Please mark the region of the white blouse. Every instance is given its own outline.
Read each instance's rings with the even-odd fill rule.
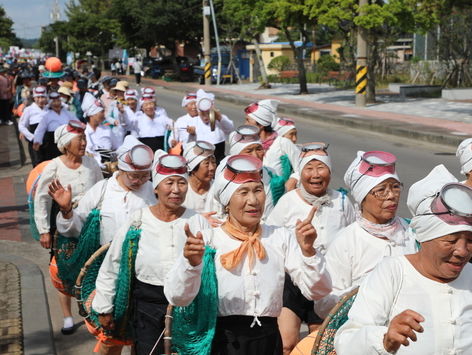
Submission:
[[[185,115],[180,117],[175,121],[173,130],[171,135],[169,138],[169,143],[172,139],[179,142],[186,143],[191,141],[195,141],[196,135],[190,135],[187,131],[187,126],[195,126],[195,122],[199,117],[197,116],[193,117],[188,114]]]
[[[331,197],[331,202],[327,205],[320,207],[316,212],[311,222],[317,231],[317,236],[314,246],[319,252],[325,255],[329,246],[339,232],[341,230],[350,224],[355,220],[355,210],[348,196],[344,195],[337,191],[328,188],[327,194]],[[297,220],[305,220],[313,207],[309,204],[299,195],[299,189],[295,189],[284,194],[273,209],[265,223],[293,229],[295,229]]]
[[[129,191],[120,186],[117,180],[118,172],[115,172],[111,178],[101,181],[93,186],[83,197],[80,201],[76,209],[73,210],[73,217],[69,219],[65,219],[60,212],[57,218],[57,228],[59,233],[67,237],[75,237],[79,236],[82,228],[89,214],[93,209],[97,208],[102,198],[102,204],[100,210],[101,219],[100,226],[100,244],[104,245],[112,240],[118,228],[127,221],[133,212],[146,206],[152,205],[156,203],[155,195],[150,180],[135,191]]]
[[[45,112],[43,119],[39,123],[34,134],[34,143],[38,143],[42,144],[44,136],[46,132],[53,132],[60,126],[66,124],[71,120],[75,120],[77,119],[74,114],[67,110],[63,107],[58,115],[55,110],[49,109]]]
[[[282,164],[280,159],[282,155],[287,155],[293,170],[298,172],[299,168],[299,162],[300,150],[292,141],[285,137],[278,136],[274,141],[268,150],[265,154],[264,159],[264,166],[268,167],[274,170],[277,175],[282,175]]]
[[[331,276],[333,290],[328,296],[319,301],[315,302],[315,307],[316,313],[324,318],[343,295],[361,284],[362,280],[381,262],[384,257],[393,256],[398,256],[415,253],[417,250],[416,241],[413,233],[406,223],[402,220],[404,230],[399,232],[403,234],[403,243],[396,243],[390,240],[378,238],[369,233],[361,227],[357,221],[342,230],[330,246],[325,256],[328,270]]]
[[[189,182],[187,192],[185,200],[183,204],[184,207],[195,210],[196,212],[201,213],[205,212],[205,205],[207,198],[208,194],[208,190],[207,192],[203,194],[199,194],[193,190]]]
[[[134,116],[128,117],[132,123],[131,131],[139,138],[149,138],[161,136],[165,135],[167,129],[172,127],[173,123],[172,119],[169,118],[165,109],[160,107],[158,107],[153,118],[151,118],[142,111],[137,112]]]
[[[210,123],[205,124],[199,116],[192,117],[187,114],[187,115],[180,117],[175,124],[174,131],[172,138],[181,142],[185,143],[198,140],[201,140],[216,144],[220,143],[226,140],[227,136],[234,130],[234,123],[227,116],[222,114],[222,117],[220,121],[217,120],[215,126],[215,130],[211,131]],[[195,127],[195,135],[189,135],[186,130],[187,126],[191,126]]]
[[[106,121],[112,126],[106,127],[110,129],[111,143],[112,149],[115,150],[119,148],[123,144],[124,138],[126,134],[127,128],[126,122],[124,114],[119,111],[118,106],[118,100],[113,100],[110,105],[106,115]],[[118,123],[118,125],[115,124]]]
[[[28,141],[32,142],[34,137],[34,133],[31,133],[28,128],[30,125],[39,124],[43,118],[46,112],[46,109],[41,109],[36,103],[32,103],[31,105],[25,108],[21,117],[18,124],[19,130],[25,137]]]
[[[85,156],[82,159],[82,164],[76,169],[69,168],[65,165],[60,157],[54,158],[43,170],[39,179],[34,199],[34,217],[36,225],[40,234],[50,232],[50,216],[52,200],[48,193],[49,189],[49,185],[54,179],[58,179],[65,188],[70,184],[72,189],[72,203],[79,201],[82,196],[99,181],[104,179],[100,168],[93,158]]]
[[[122,246],[129,228],[135,220],[141,220],[141,234],[135,264],[136,277],[140,282],[163,287],[165,278],[177,258],[182,255],[185,242],[187,237],[184,231],[185,224],[188,223],[191,230],[195,233],[208,227],[208,223],[193,210],[187,208],[181,217],[171,222],[165,222],[160,220],[152,214],[148,206],[138,211],[135,211],[129,220],[121,226],[114,236],[113,241],[101,266],[96,282],[96,294],[92,306],[98,313],[110,313],[113,309],[113,303],[116,287],[116,281],[119,271],[122,252]]]
[[[329,276],[326,272],[324,258],[319,253],[311,257],[304,257],[293,233],[286,229],[263,225],[263,231],[261,241],[266,251],[266,257],[262,260],[256,259],[252,272],[249,268],[249,262],[247,256],[235,269],[228,271],[222,266],[220,260],[221,255],[234,250],[240,246],[241,241],[232,238],[220,228],[211,229],[203,231],[204,242],[216,249],[215,260],[216,274],[218,285],[218,310],[219,316],[241,315],[254,316],[256,321],[259,316],[277,317],[281,312],[285,272],[289,273],[294,282],[308,299],[319,299],[328,293],[331,287]],[[164,283],[164,293],[171,304],[178,306],[188,306],[196,296],[200,288],[202,264],[193,268],[182,254],[173,266]]]
[[[426,321],[420,323],[424,329],[424,333],[417,333],[417,342],[410,341],[409,346],[400,346],[396,354],[400,355],[407,354],[472,354],[472,309],[471,305],[472,293],[472,266],[468,262],[457,279],[449,283],[440,283],[427,278],[420,274],[404,256],[392,258],[385,258],[372,273],[370,273],[361,285],[358,295],[349,313],[349,319],[338,331],[335,338],[335,345],[337,354],[361,355],[378,354],[390,354],[383,348],[383,337],[387,330],[390,322],[395,316],[408,309],[412,310],[422,315]]]
[[[101,164],[101,157],[97,150],[100,149],[112,149],[112,145],[111,130],[107,126],[100,125],[94,130],[91,125],[87,123],[85,131],[86,139],[87,143],[86,148],[86,152],[92,155],[95,159],[100,166]]]

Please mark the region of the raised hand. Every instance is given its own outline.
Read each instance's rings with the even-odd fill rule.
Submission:
[[[48,193],[56,202],[59,206],[62,211],[70,211],[72,208],[72,202],[71,204],[72,198],[71,185],[68,185],[66,189],[62,186],[58,179],[54,179],[49,185],[49,189]]]
[[[191,135],[195,135],[196,134],[196,130],[195,126],[187,126],[186,131],[187,129],[187,133]]]
[[[199,232],[195,235],[191,232],[188,224],[185,224],[184,230],[187,237],[186,243],[184,247],[184,257],[189,261],[190,265],[195,266],[193,267],[200,265],[202,261],[204,253],[205,248],[202,234]]]
[[[399,349],[401,345],[408,346],[409,344],[409,339],[416,342],[417,338],[415,331],[421,333],[423,332],[423,327],[419,324],[424,321],[424,317],[420,314],[411,310],[406,310],[393,318],[388,328],[387,332],[384,336],[383,343],[385,350],[391,353],[395,353]]]
[[[303,255],[309,257],[315,255],[316,251],[313,245],[317,235],[316,229],[314,227],[311,222],[318,208],[313,207],[310,211],[306,219],[302,221],[297,220],[295,229],[298,242],[302,251]]]
[[[213,228],[215,228],[221,226],[223,223],[224,222],[214,217],[213,216],[218,212],[207,212],[201,214],[208,222]]]

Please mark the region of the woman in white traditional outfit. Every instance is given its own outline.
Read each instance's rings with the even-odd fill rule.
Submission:
[[[229,135],[230,155],[226,157],[221,161],[216,170],[216,176],[219,176],[225,168],[227,160],[234,155],[242,155],[253,156],[262,162],[264,157],[264,150],[258,135],[258,130],[256,127],[248,125],[242,125],[234,132]],[[272,197],[271,182],[271,175],[273,171],[264,167],[262,179],[266,195],[263,219],[264,221],[272,210],[274,206],[274,202]],[[219,202],[215,189],[211,188],[206,202],[205,209],[206,212],[216,212],[215,217],[219,219],[225,219],[226,215],[223,204],[222,206]]]
[[[81,105],[87,124],[85,132],[87,140],[87,145],[86,150],[88,154],[92,155],[100,166],[104,168],[104,163],[100,154],[100,151],[112,150],[112,141],[110,129],[102,125],[105,118],[104,113],[104,108],[101,101],[97,100],[92,94],[86,93]]]
[[[313,209],[304,221],[299,223],[294,231],[261,224],[261,218],[263,214],[265,194],[261,179],[262,162],[255,157],[237,155],[230,158],[222,174],[215,179],[216,195],[228,212],[228,218],[222,226],[194,234],[187,228],[187,240],[184,251],[172,268],[165,281],[164,292],[171,304],[178,306],[188,306],[200,291],[203,253],[206,245],[216,250],[214,261],[216,273],[218,312],[216,331],[212,344],[212,354],[241,354],[250,355],[281,354],[280,337],[276,318],[280,313],[282,306],[282,297],[285,271],[297,283],[306,297],[312,299],[319,299],[330,291],[330,280],[325,271],[323,256],[312,247],[317,234],[311,224]]]
[[[330,245],[325,256],[328,270],[332,278],[333,288],[331,294],[319,301],[315,302],[315,313],[324,318],[343,295],[359,285],[368,273],[372,271],[384,257],[402,255],[416,252],[417,248],[414,236],[406,220],[396,215],[399,204],[402,185],[395,167],[396,158],[392,153],[377,151],[367,152],[359,151],[356,157],[347,170],[344,177],[345,183],[351,189],[351,194],[359,208],[355,221],[339,233]]]
[[[133,133],[142,143],[148,145],[154,152],[160,149],[164,149],[164,142],[166,131],[173,126],[173,121],[168,117],[165,109],[157,106],[155,96],[151,94],[143,94],[141,101],[141,110],[132,117],[130,128]]]
[[[110,131],[112,143],[112,150],[115,150],[123,144],[124,138],[128,129],[125,118],[124,113],[125,112],[124,105],[124,96],[127,89],[125,85],[127,82],[122,81],[118,81],[115,87],[113,87],[110,91],[112,95],[113,99],[110,104],[107,111],[105,113],[105,123]]]
[[[85,156],[85,151],[86,141],[84,131],[85,125],[79,121],[70,121],[70,122],[57,128],[55,132],[55,142],[58,148],[63,154],[58,157],[53,159],[44,169],[38,182],[34,202],[34,220],[38,231],[40,235],[40,242],[42,247],[49,249],[53,246],[53,236],[56,230],[56,216],[59,211],[56,205],[53,209],[53,201],[49,194],[49,184],[56,179],[60,181],[64,184],[71,184],[73,187],[71,194],[72,203],[77,203],[84,194],[94,185],[103,178],[100,168],[93,158]],[[59,295],[61,307],[64,315],[64,324],[61,330],[63,334],[71,334],[75,330],[71,310],[71,301],[70,297],[60,292]],[[55,260],[51,260],[51,270],[54,274],[56,264]]]
[[[466,180],[462,182],[467,186],[472,187],[472,173],[471,175],[472,169],[472,138],[468,138],[461,142],[456,151],[456,155],[459,159],[461,166],[461,174],[466,175]]]
[[[259,131],[259,135],[264,151],[267,151],[274,142],[278,135],[274,128],[277,118],[277,108],[280,101],[267,99],[251,104],[244,109],[245,115],[245,124],[257,127]]]
[[[335,339],[336,352],[341,355],[398,354],[470,354],[472,347],[472,310],[471,306],[472,292],[472,266],[469,262],[472,255],[472,189],[457,182],[457,179],[442,165],[438,165],[424,178],[410,187],[407,204],[413,216],[411,224],[421,245],[420,249],[416,254],[386,258],[363,281],[349,314],[347,322],[338,330]]]
[[[49,95],[49,104],[43,118],[39,123],[35,131],[33,139],[33,150],[40,151],[41,161],[50,160],[61,155],[61,153],[54,142],[54,131],[60,126],[66,124],[70,121],[76,119],[75,115],[70,112],[63,105],[60,96],[57,92],[51,92]]]
[[[196,138],[196,133],[195,128],[196,124],[196,120],[199,119],[199,113],[197,107],[197,93],[188,93],[183,97],[181,105],[186,111],[186,114],[176,119],[171,136],[169,138],[171,147],[176,146],[179,142],[183,144],[193,141],[197,139],[204,140],[200,138]]]
[[[298,221],[303,219],[309,213],[312,208],[316,208],[316,212],[311,222],[316,230],[317,236],[314,246],[318,252],[324,255],[328,249],[330,244],[339,232],[355,220],[355,211],[353,206],[346,194],[329,188],[332,172],[332,167],[326,144],[322,143],[308,143],[302,147],[302,151],[297,164],[300,170],[300,187],[285,194],[274,208],[266,221],[268,225],[282,226],[291,229],[295,228]],[[287,274],[284,289],[283,307],[279,320],[279,327],[281,332],[285,354],[289,354],[299,341],[299,332],[302,321],[307,323],[311,334],[323,321],[315,314],[313,301],[306,299]]]
[[[153,186],[158,199],[157,204],[137,210],[127,222],[122,225],[116,234],[109,250],[100,269],[96,284],[96,294],[91,305],[99,315],[99,321],[106,330],[112,329],[114,320],[113,313],[120,269],[127,266],[121,264],[123,247],[127,240],[127,234],[130,227],[139,225],[140,233],[134,267],[135,278],[129,296],[132,297],[133,311],[134,344],[137,355],[162,354],[164,349],[161,342],[154,347],[164,328],[164,318],[168,303],[163,291],[164,280],[174,262],[182,253],[186,238],[184,228],[188,223],[195,232],[208,226],[204,220],[193,210],[183,206],[188,186],[187,180],[188,176],[186,162],[183,157],[175,155],[168,155],[160,150],[155,153],[155,161],[153,171]]]
[[[42,120],[46,112],[46,106],[48,101],[46,88],[42,86],[39,86],[33,89],[33,96],[34,102],[29,106],[25,108],[19,121],[18,126],[20,133],[20,139],[25,138],[28,143],[28,149],[33,167],[35,167],[41,160],[39,152],[33,149],[33,143],[34,133],[41,120]]]
[[[64,188],[58,181],[50,187],[51,194],[59,205],[62,213],[57,216],[57,229],[60,234],[67,237],[76,237],[80,234],[85,222],[92,211],[98,208],[100,212],[100,245],[104,245],[112,240],[118,226],[124,221],[128,220],[131,214],[138,209],[154,204],[156,200],[150,179],[150,173],[152,166],[152,154],[147,146],[143,145],[132,136],[127,136],[122,146],[117,150],[118,162],[118,171],[114,173],[112,177],[96,184],[85,194],[76,208],[72,209],[72,202],[70,197],[71,187]]]
[[[192,209],[199,213],[205,212],[205,205],[211,185],[215,176],[216,164],[216,160],[214,154],[215,146],[209,142],[201,141],[191,142],[184,145],[184,156],[187,161],[189,172],[189,176],[188,181],[189,185],[184,204],[185,207]]]

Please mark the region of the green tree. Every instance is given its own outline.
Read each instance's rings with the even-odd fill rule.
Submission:
[[[21,41],[17,37],[13,30],[13,22],[7,15],[4,8],[0,5],[0,47],[5,49],[13,45],[21,45]]]
[[[368,33],[369,54],[368,65],[368,88],[367,93],[369,101],[375,101],[375,70],[379,63],[380,53],[401,34],[406,33],[422,32],[426,31],[439,22],[440,16],[446,5],[444,0],[373,0],[361,10],[358,5],[359,0],[307,0],[308,8],[307,15],[319,23],[334,28],[346,28],[352,37],[356,28],[361,27],[366,29]]]
[[[66,53],[69,49],[66,41],[68,34],[68,23],[65,21],[57,21],[43,28],[39,40],[39,48],[46,53],[55,54],[56,49],[55,44],[55,38],[57,37],[59,41],[59,57],[65,61]]]

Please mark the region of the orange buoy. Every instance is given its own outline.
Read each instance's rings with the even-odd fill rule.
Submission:
[[[315,331],[311,333],[301,340],[292,351],[289,355],[311,355],[317,334],[318,334],[318,330],[315,330]]]
[[[45,166],[49,164],[50,160],[46,161],[44,161],[39,164],[34,168],[31,170],[28,176],[26,183],[26,188],[27,194],[29,194],[33,185],[37,178],[42,172],[45,167]]]
[[[58,72],[62,70],[62,63],[60,59],[56,57],[51,57],[46,60],[45,65],[46,70],[50,71],[51,72]]]

